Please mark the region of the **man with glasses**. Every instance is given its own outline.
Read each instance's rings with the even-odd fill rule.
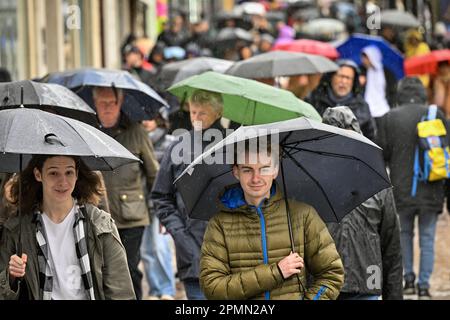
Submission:
[[[338,62],[339,69],[334,73],[328,74],[324,76],[321,83],[315,91],[313,92],[309,101],[317,110],[322,115],[327,108],[339,106],[348,106],[356,116],[364,136],[372,140],[375,140],[376,130],[375,122],[371,115],[369,107],[362,94],[362,90],[359,79],[360,72],[358,67],[352,60],[342,60]]]
[[[142,163],[135,162],[121,167],[113,171],[103,173],[111,215],[115,221],[127,255],[128,265],[137,299],[142,299],[141,283],[143,275],[138,267],[140,260],[140,247],[145,226],[149,225],[149,215],[146,197],[153,184],[159,165],[154,154],[154,149],[146,133],[139,123],[130,121],[121,110],[124,99],[124,92],[119,89],[98,87],[93,90],[93,97],[98,119],[101,126],[101,130],[115,139],[142,161]],[[148,188],[148,192],[143,189]]]
[[[312,300],[325,300],[336,299],[344,282],[344,269],[334,243],[325,225],[314,208],[304,203],[289,199],[294,244],[297,252],[292,252],[286,213],[286,205],[282,190],[275,181],[279,171],[279,159],[278,146],[260,141],[258,150],[252,146],[247,139],[244,146],[244,152],[236,155],[232,171],[237,183],[227,187],[219,197],[220,212],[209,221],[202,245],[200,265],[200,283],[203,291],[208,299],[235,300],[253,299]]]

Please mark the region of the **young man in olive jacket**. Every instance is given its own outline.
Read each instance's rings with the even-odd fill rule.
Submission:
[[[278,174],[277,152],[260,152],[256,155],[246,150],[244,163],[234,165],[233,173],[240,183],[228,187],[220,197],[222,211],[210,220],[205,234],[201,252],[200,269],[200,283],[207,299],[295,299],[336,299],[344,281],[344,269],[334,243],[325,225],[312,206],[292,200],[288,200],[292,216],[291,221],[296,252],[291,252],[290,238],[286,218],[286,206],[282,192],[274,182]],[[307,276],[312,277],[312,282],[307,285]],[[248,159],[256,159],[253,163]]]

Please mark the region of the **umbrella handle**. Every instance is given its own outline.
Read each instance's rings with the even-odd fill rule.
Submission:
[[[294,254],[295,250],[295,245],[293,235],[291,220],[290,208],[288,200],[286,184],[284,172],[284,168],[282,158],[281,156],[280,160],[280,164],[282,177],[284,193],[284,197],[286,208],[287,219],[289,232],[291,248],[291,250]],[[306,290],[302,282],[299,274],[296,274],[298,284],[300,289],[303,294],[302,300],[303,299],[306,292]],[[304,239],[304,246],[306,246],[306,243]],[[304,229],[304,235],[306,231]],[[283,151],[285,151],[284,148]]]

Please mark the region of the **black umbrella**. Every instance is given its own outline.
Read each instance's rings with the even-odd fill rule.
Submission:
[[[160,72],[159,79],[162,86],[166,89],[171,86],[179,82],[192,76],[200,74],[207,71],[213,71],[223,73],[233,64],[233,62],[221,59],[206,57],[195,58],[171,63],[164,65]]]
[[[71,70],[63,72],[49,74],[41,80],[51,83],[56,83],[64,86],[70,89],[76,93],[91,106],[95,108],[92,95],[92,87],[106,87],[123,90],[125,94],[122,110],[132,121],[140,121],[153,118],[159,113],[161,108],[169,108],[167,102],[155,92],[152,88],[135,78],[128,71],[105,69],[83,68],[81,69]]]
[[[267,53],[261,54],[243,61],[235,62],[232,67],[226,71],[226,74],[250,79],[269,78],[273,78],[281,76],[290,76],[306,74],[325,73],[335,71],[339,68],[336,64],[327,58],[321,56],[308,54],[283,51],[272,51]]]
[[[52,112],[57,114],[75,119],[94,125],[96,124],[96,120],[95,111],[84,102],[83,100],[70,90],[58,84],[51,84],[36,82],[28,80],[3,83],[0,83],[0,110],[22,107],[39,109]]]
[[[56,115],[51,113],[33,109],[20,108],[0,111],[0,172],[20,172],[33,155],[48,155],[77,156],[83,159],[87,166],[92,170],[112,170],[120,166],[134,162],[139,160],[117,141],[91,126],[76,120]],[[19,246],[16,254],[21,257],[22,251],[19,239]],[[19,180],[19,200],[21,197],[21,189]],[[20,206],[19,204],[19,217],[21,217]]]
[[[230,149],[239,142],[277,132],[279,139],[281,159],[281,173],[278,178],[279,184],[285,186],[285,196],[310,204],[314,207],[325,222],[338,222],[354,208],[379,191],[391,186],[386,170],[381,149],[371,141],[358,133],[333,127],[304,117],[265,125],[241,127],[195,160],[177,179],[176,184],[183,198],[189,217],[206,220],[219,211],[217,199],[219,194],[227,186],[237,182],[232,173],[232,165],[226,163],[230,158]],[[211,164],[213,158],[220,161]]]

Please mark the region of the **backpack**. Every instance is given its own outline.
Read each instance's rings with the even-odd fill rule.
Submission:
[[[436,119],[437,109],[437,105],[430,105],[428,109],[428,114],[422,117],[420,122],[417,123],[417,127],[418,143],[415,149],[413,182],[412,187],[411,194],[412,198],[416,196],[418,182],[432,182],[450,178],[450,152],[447,133],[445,125],[441,119]]]

